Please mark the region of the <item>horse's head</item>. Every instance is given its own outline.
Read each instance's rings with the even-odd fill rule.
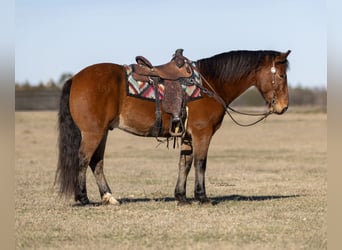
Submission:
[[[283,114],[287,109],[289,100],[288,96],[287,75],[286,73],[288,66],[287,56],[292,52],[289,49],[287,52],[278,54],[273,59],[267,60],[263,66],[258,72],[256,78],[256,82],[255,86],[257,87],[264,98],[268,104],[270,113]]]

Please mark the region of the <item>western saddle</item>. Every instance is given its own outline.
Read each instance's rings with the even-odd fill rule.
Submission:
[[[153,66],[148,59],[142,56],[137,56],[136,59],[137,64],[132,65],[133,71],[132,76],[135,80],[140,81],[148,82],[154,86],[155,97],[156,101],[156,121],[151,131],[152,135],[157,137],[160,134],[162,126],[161,121],[161,116],[159,95],[158,86],[159,83],[164,84],[164,97],[162,101],[162,105],[163,111],[172,115],[170,124],[169,133],[175,137],[181,136],[185,133],[185,128],[184,124],[187,117],[185,106],[185,92],[181,84],[193,76],[193,71],[190,60],[183,56],[183,49],[177,49],[170,62],[157,66]]]

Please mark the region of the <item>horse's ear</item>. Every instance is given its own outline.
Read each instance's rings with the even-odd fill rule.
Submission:
[[[279,53],[281,54],[277,56],[275,60],[275,61],[280,63],[286,61],[286,60],[288,56],[291,52],[291,50],[288,50],[288,51],[284,53]]]
[[[291,50],[289,50],[285,53],[283,53],[284,55],[284,59],[286,59],[291,52]]]

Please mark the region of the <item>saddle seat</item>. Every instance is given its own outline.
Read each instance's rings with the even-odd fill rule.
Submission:
[[[159,77],[165,80],[171,80],[175,81],[181,78],[187,78],[191,77],[193,73],[190,64],[188,64],[192,62],[182,55],[184,49],[177,49],[171,61],[167,63],[162,65],[154,66],[152,64],[149,60],[142,56],[137,56],[136,59],[137,64],[134,65],[134,72],[133,77],[145,76],[150,77],[155,76]],[[141,78],[146,79],[146,77]]]
[[[138,81],[149,82],[154,85],[156,104],[156,121],[151,133],[156,136],[158,136],[161,128],[161,121],[159,103],[158,83],[161,82],[164,84],[164,97],[162,103],[163,111],[172,115],[169,132],[174,137],[183,135],[185,131],[184,122],[186,119],[184,91],[181,85],[180,79],[193,77],[193,72],[190,60],[183,56],[183,49],[177,49],[170,62],[157,66],[153,66],[149,60],[142,56],[137,56],[136,59],[137,64],[133,65],[132,77]]]

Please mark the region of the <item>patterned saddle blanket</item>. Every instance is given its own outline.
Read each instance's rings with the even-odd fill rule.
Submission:
[[[127,95],[138,98],[153,101],[155,101],[155,94],[154,87],[151,83],[142,81],[138,81],[133,78],[132,74],[133,70],[132,65],[123,65],[126,72],[127,80]],[[194,70],[192,80],[193,78],[194,83],[190,84],[188,82],[185,84],[182,83],[181,85],[185,92],[185,98],[186,102],[188,102],[202,98],[201,89],[196,85],[202,85],[202,81],[199,72],[196,70]],[[158,84],[159,98],[161,101],[164,97],[165,87],[162,81]],[[193,67],[194,69],[197,67]]]

